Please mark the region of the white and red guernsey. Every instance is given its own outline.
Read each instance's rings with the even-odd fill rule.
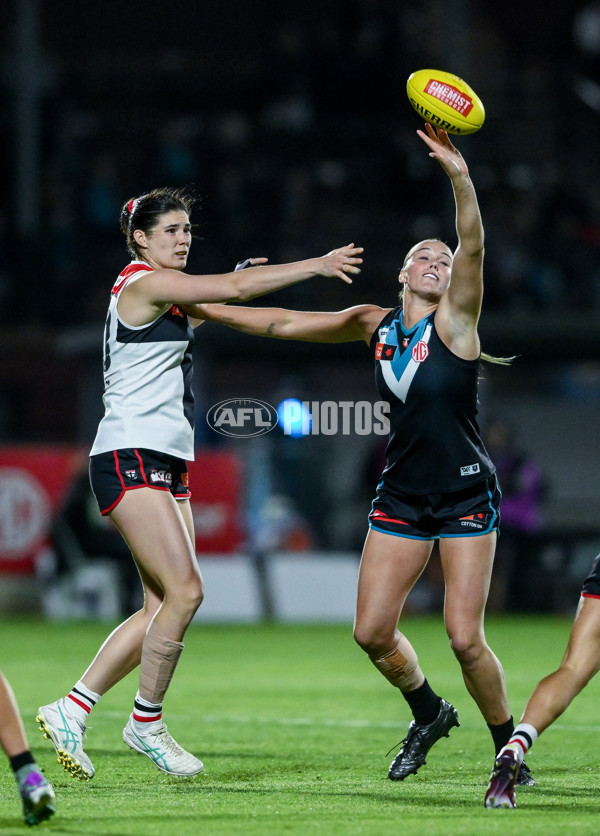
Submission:
[[[194,459],[192,367],[193,330],[186,315],[175,305],[147,325],[132,327],[120,319],[117,309],[118,297],[127,283],[144,271],[152,271],[151,267],[143,262],[133,260],[120,274],[112,289],[104,335],[104,401],[105,414],[99,425],[90,455],[126,448],[148,448],[186,460]]]

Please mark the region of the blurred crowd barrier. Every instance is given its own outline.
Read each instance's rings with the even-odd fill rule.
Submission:
[[[40,611],[53,617],[97,615],[111,617],[121,611],[129,611],[137,604],[139,578],[127,546],[110,520],[101,516],[89,485],[87,452],[78,446],[60,445],[0,445],[0,609],[13,612]],[[191,503],[195,526],[197,553],[230,554],[241,546],[244,535],[242,513],[241,467],[238,458],[229,452],[199,452],[189,468],[193,494]]]
[[[87,477],[87,452],[75,445],[0,445],[0,613],[35,613],[51,619],[97,618],[111,620],[133,611],[141,603],[139,578],[127,546],[109,519],[100,515]],[[197,555],[206,586],[206,597],[195,621],[352,621],[360,551],[319,549],[304,540],[300,548],[289,538],[275,537],[272,522],[262,518],[261,530],[270,529],[272,537],[249,536],[246,523],[249,488],[241,459],[231,452],[200,450],[190,468]],[[572,528],[548,528],[522,534],[516,547],[514,537],[500,537],[495,575],[490,596],[490,611],[573,613],[581,585],[600,546],[600,525],[589,524]],[[409,598],[407,613],[442,611],[443,583],[436,549],[428,567]],[[274,497],[264,507],[271,508]]]
[[[32,574],[47,548],[52,546],[64,551],[77,548],[91,555],[115,551],[112,538],[113,527],[111,522],[101,516],[90,488],[87,473],[88,456],[81,448],[68,446],[13,445],[0,448],[0,572],[11,574]],[[199,452],[194,462],[189,463],[190,482],[193,487],[192,505],[196,534],[197,552],[230,553],[240,546],[243,536],[241,524],[241,473],[238,458],[231,453],[219,452]],[[120,536],[113,541],[120,544]]]

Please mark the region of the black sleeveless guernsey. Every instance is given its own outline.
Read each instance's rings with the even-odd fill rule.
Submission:
[[[381,398],[390,404],[390,434],[386,452],[386,465],[382,475],[383,484],[388,491],[414,494],[447,493],[457,491],[485,480],[495,469],[482,441],[477,420],[479,360],[468,361],[455,356],[442,342],[435,329],[435,310],[407,331],[402,322],[402,307],[398,306],[386,315],[374,333],[371,344],[375,359],[375,379]]]

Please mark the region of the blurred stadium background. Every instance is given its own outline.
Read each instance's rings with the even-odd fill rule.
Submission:
[[[453,209],[447,184],[414,135],[420,122],[405,98],[405,82],[411,71],[426,67],[444,68],[468,80],[486,104],[487,120],[480,133],[456,141],[470,163],[486,226],[486,296],[481,331],[485,351],[519,357],[511,368],[485,367],[480,418],[486,433],[498,424],[514,450],[497,450],[507,468],[501,487],[518,509],[507,521],[492,604],[497,610],[570,611],[583,576],[600,546],[600,518],[598,406],[600,402],[600,3],[572,1],[550,7],[507,0],[482,4],[467,0],[251,0],[182,0],[171,8],[138,1],[7,0],[2,33],[0,161],[4,197],[0,206],[0,346],[0,607],[86,615],[127,607],[128,562],[106,532],[77,530],[86,514],[85,457],[101,413],[101,337],[109,288],[127,258],[117,219],[123,201],[157,185],[194,184],[201,201],[189,270],[221,273],[249,255],[266,255],[274,262],[309,257],[353,240],[365,247],[365,269],[353,285],[314,281],[272,296],[265,304],[331,310],[362,302],[395,303],[397,268],[411,243],[430,234],[454,242]],[[260,439],[225,440],[206,425],[206,411],[223,398],[258,398],[277,406],[286,396],[306,400],[376,400],[370,356],[364,345],[314,346],[255,339],[209,324],[196,331],[196,377],[198,462],[211,483],[195,510],[201,559],[228,603],[213,617],[351,617],[353,581],[382,453],[379,436],[285,437],[278,429]],[[438,607],[440,591],[434,562],[414,598],[414,608]],[[116,602],[106,592],[117,583],[125,589]],[[83,575],[74,605],[73,576]],[[298,604],[301,584],[306,583],[306,606]],[[518,517],[529,502],[533,510],[528,521]],[[232,602],[231,585],[248,596]],[[325,592],[323,603],[314,606],[317,587]]]

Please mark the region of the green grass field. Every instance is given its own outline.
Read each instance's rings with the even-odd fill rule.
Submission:
[[[438,617],[409,617],[401,625],[419,650],[422,665],[433,687],[456,705],[462,724],[432,749],[426,767],[400,784],[387,779],[388,750],[403,738],[410,718],[405,703],[353,644],[350,626],[280,625],[241,626],[193,625],[186,638],[186,648],[165,705],[165,718],[176,739],[204,760],[205,772],[195,779],[172,779],[160,773],[148,759],[129,750],[120,738],[138,683],[134,673],[105,696],[92,715],[86,748],[98,772],[92,782],[78,783],[59,768],[51,744],[43,739],[33,719],[38,705],[61,697],[81,675],[111,625],[86,623],[50,624],[39,621],[4,621],[1,626],[1,666],[17,694],[34,754],[57,792],[57,815],[38,830],[74,836],[196,836],[200,834],[363,834],[370,836],[393,833],[444,836],[519,832],[527,834],[593,834],[598,833],[600,736],[597,708],[600,682],[593,681],[557,723],[538,742],[527,759],[539,785],[518,792],[518,810],[485,810],[483,800],[493,756],[490,734],[467,693]],[[514,713],[518,717],[535,683],[559,663],[570,627],[568,619],[543,617],[488,619],[488,640],[504,664]],[[24,833],[15,781],[7,763],[0,771],[0,835]]]

